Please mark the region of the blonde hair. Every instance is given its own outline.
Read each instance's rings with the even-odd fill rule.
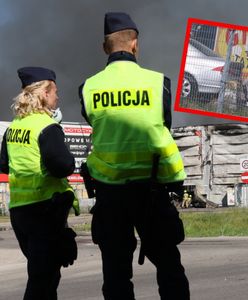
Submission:
[[[50,115],[52,114],[48,108],[47,105],[46,101],[43,95],[44,91],[50,91],[52,87],[52,82],[47,80],[43,80],[45,81],[39,81],[27,86],[23,89],[21,93],[14,98],[14,102],[11,107],[15,116],[22,118],[30,114],[35,113],[46,113]]]
[[[105,36],[104,41],[104,46],[106,50],[110,53],[120,50],[129,50],[129,49],[131,46],[131,42],[136,39],[137,39],[138,35],[136,31],[132,29],[126,29],[128,30],[124,30],[116,32],[113,33]]]

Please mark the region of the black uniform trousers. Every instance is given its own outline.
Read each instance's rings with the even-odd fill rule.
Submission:
[[[61,206],[59,210],[54,205],[52,200],[43,201],[38,203],[14,208],[10,209],[10,215],[11,223],[21,249],[27,260],[27,265],[28,279],[23,300],[57,300],[57,289],[61,277],[60,270],[61,266],[59,234],[64,227],[72,200],[68,199],[66,206]]]
[[[121,185],[109,185],[96,181],[96,203],[92,209],[92,236],[94,243],[98,244],[102,255],[103,281],[103,285],[102,289],[105,300],[134,300],[135,298],[131,279],[133,275],[132,268],[133,254],[137,245],[137,241],[135,235],[135,228],[144,246],[144,252],[147,258],[153,263],[157,270],[157,280],[159,293],[162,300],[186,300],[190,299],[189,290],[189,284],[182,265],[179,251],[176,245],[184,239],[184,232],[182,222],[174,205],[170,202],[168,193],[165,187],[161,185],[156,199],[151,199],[150,187],[149,183],[134,182],[129,184]]]

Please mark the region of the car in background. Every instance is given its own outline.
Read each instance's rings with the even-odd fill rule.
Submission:
[[[190,39],[188,47],[183,80],[181,95],[182,98],[186,98],[190,99],[197,98],[201,94],[218,95],[221,85],[221,78],[225,63],[225,59],[220,56],[212,50],[198,41],[194,39]],[[241,76],[243,65],[237,62],[231,62],[229,70],[229,80],[238,80]]]

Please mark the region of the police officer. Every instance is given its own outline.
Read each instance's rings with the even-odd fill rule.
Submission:
[[[62,265],[67,266],[73,263],[77,252],[74,232],[69,228],[65,229],[68,213],[74,199],[74,194],[65,177],[72,173],[75,166],[74,159],[64,143],[64,136],[61,126],[52,117],[58,101],[55,73],[51,70],[39,67],[24,67],[17,71],[22,83],[22,92],[15,98],[12,106],[15,117],[4,134],[1,148],[0,165],[2,172],[9,174],[10,194],[10,201],[9,206],[11,223],[21,249],[27,260],[28,279],[25,294],[23,300],[57,300],[57,289],[60,279],[60,269]]]
[[[176,186],[184,180],[185,176],[182,160],[177,147],[168,129],[171,125],[170,104],[171,99],[170,86],[170,80],[162,74],[142,68],[138,65],[136,59],[138,48],[138,29],[128,14],[120,12],[110,12],[105,15],[105,38],[103,46],[106,54],[109,55],[107,65],[104,70],[89,78],[79,88],[83,116],[93,128],[93,149],[87,160],[87,167],[95,183],[96,203],[92,210],[93,215],[92,224],[92,233],[93,241],[98,244],[102,254],[103,272],[103,290],[104,299],[111,300],[135,300],[132,281],[132,267],[133,253],[137,244],[134,229],[135,227],[141,240],[144,255],[157,267],[157,279],[161,300],[189,300],[189,286],[180,259],[180,255],[177,246],[184,238],[183,226],[176,209],[171,203],[169,197],[169,187]],[[157,178],[156,192],[151,194],[151,172],[157,169],[152,179]],[[153,164],[153,157],[159,157],[159,164]]]

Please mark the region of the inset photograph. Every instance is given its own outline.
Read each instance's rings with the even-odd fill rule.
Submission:
[[[187,27],[179,77],[174,111],[179,111],[205,115],[247,122],[248,120],[248,27],[196,19],[188,19]]]

